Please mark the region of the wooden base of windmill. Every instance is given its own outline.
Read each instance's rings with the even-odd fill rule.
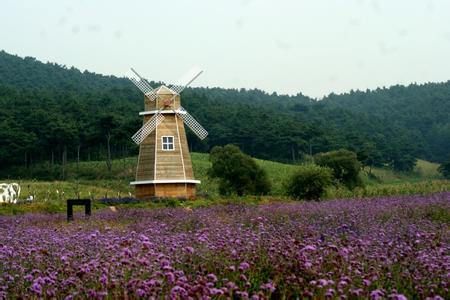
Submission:
[[[173,198],[190,199],[194,199],[196,195],[196,183],[159,183],[157,184],[141,184],[135,186],[135,194],[136,198],[144,200],[159,198]]]

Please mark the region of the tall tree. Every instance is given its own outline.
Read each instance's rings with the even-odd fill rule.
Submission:
[[[114,131],[118,128],[119,124],[118,121],[114,115],[110,114],[106,114],[99,117],[98,122],[99,129],[101,133],[101,135],[105,138],[106,144],[107,153],[106,156],[106,163],[108,171],[111,172],[112,166],[111,143],[111,141],[113,137]]]

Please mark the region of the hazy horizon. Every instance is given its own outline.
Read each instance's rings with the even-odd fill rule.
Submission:
[[[175,80],[193,65],[201,65],[206,72],[195,81],[194,86],[233,88],[260,89],[269,93],[292,94],[300,93],[317,99],[332,92],[338,94],[356,90],[375,89],[399,84],[406,85],[415,83],[444,82],[450,80],[450,24],[448,20],[450,2],[438,1],[350,1],[343,4],[340,0],[318,1],[259,1],[239,0],[214,2],[202,1],[174,1],[170,3],[151,3],[136,0],[133,5],[116,1],[30,1],[23,3],[6,0],[0,13],[0,48],[11,54],[34,57],[42,62],[51,62],[105,75],[123,76],[129,67],[134,67],[149,79],[170,82]]]

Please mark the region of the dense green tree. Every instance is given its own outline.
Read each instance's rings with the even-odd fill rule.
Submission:
[[[116,131],[119,126],[118,121],[114,115],[110,114],[104,114],[106,115],[101,115],[98,120],[98,126],[100,134],[100,135],[104,137],[106,146],[106,164],[109,172],[111,172],[112,166],[111,145],[111,141]]]
[[[446,160],[450,146],[450,82],[419,85],[399,86],[363,91],[353,91],[339,95],[332,94],[319,101],[300,94],[291,96],[265,92],[256,89],[188,88],[182,94],[182,103],[209,132],[208,138],[202,141],[188,130],[189,146],[191,150],[207,152],[213,147],[231,143],[237,145],[247,154],[260,158],[297,163],[307,155],[344,148],[354,151],[365,167],[387,166],[400,170],[409,170],[417,157],[442,163]],[[2,131],[0,135],[0,149],[2,166],[43,161],[61,161],[65,153],[68,160],[83,159],[104,159],[108,149],[100,118],[105,115],[113,116],[116,124],[110,136],[110,156],[115,157],[137,153],[138,147],[131,142],[130,137],[143,123],[137,113],[143,109],[143,96],[127,79],[102,75],[50,63],[43,63],[33,58],[22,58],[0,51],[0,120]]]
[[[411,172],[416,164],[417,160],[416,158],[408,154],[398,156],[396,159],[393,160],[392,165],[394,170],[401,172]]]
[[[368,173],[370,176],[372,169],[372,167],[377,166],[381,166],[383,161],[383,157],[380,150],[377,149],[375,144],[371,142],[365,142],[360,148],[356,150],[357,158],[362,164],[363,167],[367,167],[369,168]]]
[[[223,147],[217,146],[212,149],[210,156],[210,160],[212,164],[209,174],[210,178],[215,178],[219,180],[219,192],[222,194],[230,194],[234,193],[240,196],[247,194],[254,195],[260,195],[267,194],[270,190],[270,183],[267,174],[264,169],[257,165],[255,161],[249,156],[240,151],[238,147],[234,145],[227,145]]]
[[[285,185],[286,193],[290,196],[296,199],[315,200],[320,199],[325,193],[327,187],[332,184],[333,180],[333,170],[327,167],[324,167],[313,164],[309,164],[305,165],[301,165],[298,169],[291,177]]]
[[[37,139],[34,133],[26,132],[13,120],[0,120],[0,140],[3,145],[0,149],[0,166],[11,164],[23,164],[27,165],[30,163],[30,159],[34,144],[35,144]]]
[[[343,149],[339,149],[341,150],[332,151],[325,153],[320,153],[315,156],[315,163],[320,166],[327,167],[333,170],[333,176],[341,183],[345,185],[349,188],[353,188],[361,184],[361,180],[359,176],[359,173],[361,169],[361,163],[358,161],[356,153]]]

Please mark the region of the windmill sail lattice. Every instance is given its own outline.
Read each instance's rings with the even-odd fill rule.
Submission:
[[[174,91],[178,94],[179,94],[188,86],[199,76],[203,73],[203,72],[204,71],[197,67],[193,67],[174,84],[169,88]]]
[[[137,144],[141,144],[148,135],[155,130],[158,125],[163,121],[165,117],[160,113],[157,113],[148,121],[132,136],[132,140]]]
[[[138,87],[144,94],[147,97],[152,101],[155,101],[157,97],[155,91],[146,80],[142,77],[141,77],[132,67],[128,73],[127,72],[127,77],[134,83],[136,87]]]
[[[180,106],[179,110],[176,112],[177,114],[190,129],[202,140],[208,135],[208,132],[196,121],[192,115],[187,112],[184,108]]]

